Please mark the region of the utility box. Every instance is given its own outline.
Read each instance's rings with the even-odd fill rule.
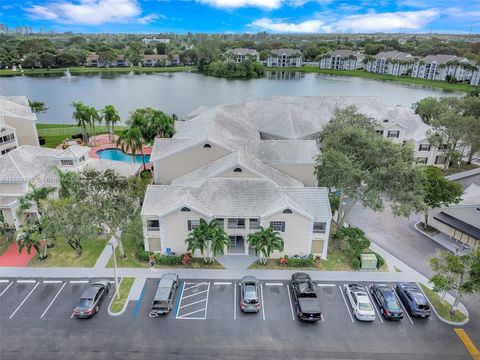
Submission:
[[[378,262],[376,255],[374,254],[368,253],[370,254],[362,254],[360,255],[361,265],[361,270],[376,270],[377,266],[377,260]]]

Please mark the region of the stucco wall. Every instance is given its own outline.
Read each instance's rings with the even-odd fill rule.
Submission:
[[[23,195],[24,194],[28,191],[26,182],[22,184],[0,184],[0,194],[19,194]]]
[[[276,164],[272,166],[294,178],[299,180],[303,182],[305,186],[317,186],[317,181],[316,177],[314,174],[315,164],[295,165],[288,165]]]
[[[203,148],[203,144],[193,148],[176,154],[161,160],[154,161],[154,171],[155,183],[166,185],[171,183],[171,181],[196,169],[212,162],[230,153],[228,151],[211,143],[211,148]]]
[[[188,224],[188,220],[198,220],[206,217],[194,211],[186,212],[182,212],[179,210],[166,216],[160,220],[161,237],[162,249],[171,248],[175,252],[179,254],[186,251],[186,245],[185,240],[188,236],[189,232],[187,224]]]
[[[17,138],[19,145],[29,145],[38,146],[39,144],[35,121],[31,120],[25,119],[4,115],[4,119],[6,124],[11,126],[15,128],[16,132]]]

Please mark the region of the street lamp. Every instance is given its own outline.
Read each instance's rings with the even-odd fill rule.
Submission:
[[[110,244],[112,248],[112,252],[114,268],[114,272],[115,290],[115,294],[119,299],[119,286],[117,272],[117,266],[116,259],[114,242],[110,240],[109,244]]]

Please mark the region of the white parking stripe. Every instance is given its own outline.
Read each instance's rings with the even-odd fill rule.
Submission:
[[[9,280],[1,279],[0,278],[0,283],[9,283],[10,281]]]
[[[46,284],[53,284],[62,283],[62,281],[60,280],[44,280],[43,283]]]
[[[18,280],[15,282],[20,283],[36,283],[36,280]]]
[[[194,296],[204,293],[208,292],[206,293],[208,293],[209,290],[207,289],[208,290],[201,291],[197,293],[188,295],[182,297],[181,299],[184,299]]]
[[[26,301],[33,292],[37,287],[40,283],[36,283],[36,284],[33,288],[21,303],[14,312],[13,312],[9,318],[10,320],[20,308]]]
[[[352,322],[353,324],[354,322],[353,316],[352,316],[350,307],[349,307],[344,294],[340,285],[338,285],[338,288],[340,292],[344,302],[347,309],[347,313],[348,313],[350,318]]]
[[[229,282],[214,282],[213,284],[218,286],[221,285],[230,285],[233,283]]]
[[[293,306],[292,302],[291,297],[290,289],[288,284],[286,284],[287,290],[290,306],[292,316],[292,320],[295,321],[295,317],[294,313]]]
[[[207,295],[206,302],[205,307],[206,305],[205,312],[205,318],[207,317],[208,309],[208,304],[209,294],[210,286],[210,282],[208,282],[208,284]]]
[[[367,296],[369,297],[372,304],[374,308],[376,313],[377,313],[379,319],[383,324],[382,314],[381,316],[379,309],[378,311],[376,303],[371,295],[367,285]]]
[[[72,280],[68,283],[73,284],[79,284],[88,283],[88,280]]]
[[[184,291],[185,290],[187,290],[192,289],[199,286],[203,285],[207,285],[209,283],[205,282],[201,282],[203,283],[185,283]],[[187,287],[185,286],[187,285],[191,285],[194,284],[193,286]]]
[[[323,317],[323,312],[321,312],[321,318],[322,322],[325,322],[324,315]]]
[[[265,319],[265,309],[264,304],[263,291],[263,287],[261,283],[260,286],[261,294],[262,310],[262,317],[264,321]]]
[[[316,285],[319,287],[335,287],[336,285],[332,283],[317,283]]]
[[[9,288],[13,285],[13,282],[11,282],[2,292],[1,294],[0,292],[0,296],[2,296],[8,289]]]
[[[52,300],[50,304],[48,306],[43,313],[40,318],[43,318],[45,314],[46,314],[49,309],[60,293],[63,289],[65,287],[66,283],[64,283],[60,289]]]
[[[203,302],[207,301],[207,299],[201,299],[203,300],[195,301],[195,302],[184,305],[183,305],[179,307],[180,309],[183,308],[197,304]]]
[[[406,309],[401,301],[395,288],[392,287],[392,289],[394,292],[396,297],[402,308],[404,313],[408,318],[411,324],[413,325],[413,322],[411,318],[406,310]]]
[[[283,283],[265,283],[266,286],[283,286]]]
[[[236,300],[237,302],[236,298],[237,298],[236,292],[237,286],[234,282],[234,293],[233,310],[233,318],[235,321],[236,317],[236,313],[237,305]]]
[[[206,308],[198,310],[197,310],[183,315],[177,318],[180,318],[178,319],[185,318],[190,315],[204,311],[206,312]],[[200,319],[200,318],[187,318],[190,319]],[[202,319],[205,319],[206,318],[206,314],[205,312],[205,317],[201,318]]]

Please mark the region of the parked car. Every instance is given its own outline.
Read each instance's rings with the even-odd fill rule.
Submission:
[[[394,290],[388,286],[384,284],[374,284],[370,286],[370,290],[373,298],[380,308],[380,311],[386,319],[391,320],[399,320],[403,318],[403,312],[400,303],[395,294]]]
[[[78,303],[74,309],[73,313],[76,318],[90,318],[94,316],[99,310],[101,304],[107,295],[110,288],[110,284],[109,280],[100,280],[89,283],[85,290],[84,290]]]
[[[398,283],[396,286],[396,290],[398,295],[406,310],[409,314],[415,317],[423,317],[425,318],[431,316],[431,310],[428,301],[423,293],[416,284],[408,283]]]
[[[361,321],[374,321],[376,317],[375,311],[368,295],[364,288],[358,284],[348,284],[345,288],[346,295],[352,308],[354,316]]]
[[[259,282],[257,278],[253,276],[244,276],[240,281],[240,307],[243,312],[258,312],[261,306],[260,297],[260,287]]]
[[[157,289],[153,300],[151,310],[149,314],[150,317],[157,317],[160,315],[169,313],[172,309],[174,305],[174,296],[179,282],[178,275],[174,273],[167,273],[162,275]]]
[[[309,321],[317,321],[321,319],[322,315],[316,291],[310,276],[305,273],[299,272],[292,275],[290,283],[290,288],[292,292],[296,309],[297,316],[300,320]]]

